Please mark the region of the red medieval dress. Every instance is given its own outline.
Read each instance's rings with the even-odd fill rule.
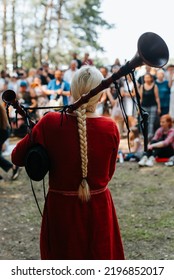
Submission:
[[[111,195],[107,186],[114,172],[119,142],[119,133],[114,121],[107,117],[87,118],[87,134],[88,156],[88,174],[87,179],[91,192],[91,199],[87,202],[82,202],[78,197],[77,193],[82,177],[79,137],[76,117],[68,114],[61,116],[61,114],[56,112],[50,112],[45,115],[34,127],[32,131],[32,143],[29,135],[27,135],[17,144],[12,153],[12,159],[13,163],[19,166],[24,166],[25,155],[30,146],[34,143],[42,144],[46,148],[51,162],[51,166],[49,172],[49,188],[44,208],[40,238],[40,243],[41,259],[68,260],[109,260],[124,259],[124,255],[121,237],[116,213]]]

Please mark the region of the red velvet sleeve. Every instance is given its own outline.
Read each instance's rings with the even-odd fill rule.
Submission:
[[[11,156],[12,163],[18,166],[24,166],[25,162],[25,158],[26,154],[31,147],[36,144],[40,144],[44,146],[44,135],[43,130],[44,120],[44,116],[33,128],[31,133],[26,135],[23,139],[19,141],[13,150]]]
[[[118,129],[115,123],[113,123],[113,136],[114,146],[110,162],[110,166],[109,175],[110,179],[111,179],[114,173],[116,167],[116,163],[118,151],[120,141],[120,137],[119,134]]]

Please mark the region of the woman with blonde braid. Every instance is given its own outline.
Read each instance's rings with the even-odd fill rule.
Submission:
[[[112,198],[108,188],[108,184],[112,177],[115,170],[115,166],[119,142],[119,135],[117,127],[114,121],[107,117],[98,116],[95,112],[96,107],[102,93],[98,93],[85,104],[78,108],[75,112],[62,115],[57,112],[51,112],[46,114],[34,127],[32,131],[32,137],[33,143],[38,143],[43,145],[47,151],[50,159],[51,164],[49,172],[49,187],[44,208],[40,239],[41,259],[47,259],[78,260],[104,260],[124,259],[124,255],[118,222]],[[87,93],[101,83],[103,77],[99,70],[93,66],[82,66],[75,74],[71,86],[71,93],[74,101],[78,100],[83,94]],[[28,135],[19,142],[13,151],[12,156],[13,162],[21,166],[24,165],[25,157],[27,151],[31,145],[30,137]]]

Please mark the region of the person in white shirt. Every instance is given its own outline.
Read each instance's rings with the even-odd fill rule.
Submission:
[[[77,62],[76,60],[72,60],[70,64],[70,65],[69,69],[65,71],[64,76],[65,77],[63,77],[65,81],[71,84],[72,79],[74,76],[74,75],[78,68],[77,67]]]

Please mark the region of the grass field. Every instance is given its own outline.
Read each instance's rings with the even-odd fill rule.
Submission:
[[[137,163],[133,162],[126,162],[122,164],[117,163],[117,167],[114,175],[109,185],[112,194],[118,217],[125,253],[126,259],[133,260],[160,260],[167,259],[174,260],[174,184],[173,167],[167,167],[162,164],[157,164],[151,168],[145,167],[139,168]],[[5,173],[6,179],[0,186],[0,203],[1,207],[0,218],[0,259],[40,259],[39,248],[39,237],[41,217],[35,204],[31,189],[30,182],[23,167],[20,173],[18,180],[10,182]],[[42,186],[41,182],[33,183],[42,209],[44,200]]]
[[[158,260],[165,259],[174,259],[174,190],[173,192],[174,185],[173,168],[164,166],[163,164],[158,164],[151,168],[146,167],[140,168],[138,167],[137,163],[126,163],[122,164],[117,164],[117,169],[110,186],[119,219],[122,236],[125,250],[126,259],[154,259]]]

